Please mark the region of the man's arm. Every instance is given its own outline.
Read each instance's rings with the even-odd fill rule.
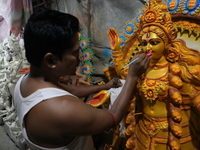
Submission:
[[[74,95],[80,98],[85,97],[98,92],[102,90],[109,90],[111,88],[116,88],[122,86],[122,84],[119,79],[115,78],[112,79],[112,80],[105,84],[99,85],[68,85],[62,82],[59,82],[59,85],[64,89]]]
[[[126,81],[119,95],[112,106],[110,110],[105,110],[93,108],[81,102],[77,102],[74,98],[74,101],[70,100],[70,103],[66,106],[70,107],[70,111],[69,110],[63,114],[72,114],[69,112],[74,112],[73,113],[73,115],[68,115],[64,120],[67,122],[63,123],[63,130],[66,126],[67,123],[73,131],[69,131],[69,129],[65,129],[65,133],[68,134],[84,135],[100,133],[101,132],[109,129],[114,126],[112,124],[117,125],[121,120],[125,114],[128,107],[129,103],[132,98],[133,94],[132,92],[136,89],[137,78],[146,70],[150,57],[146,56],[145,54],[141,54],[136,62],[130,66],[128,75],[127,76]],[[73,118],[73,121],[69,121],[72,120]]]
[[[145,55],[140,55],[138,60],[130,66],[128,75],[127,76],[126,81],[119,95],[112,106],[110,110],[106,110],[90,107],[92,106],[87,105],[78,99],[72,96],[66,95],[68,96],[63,96],[50,99],[40,103],[31,109],[28,115],[27,120],[27,126],[30,132],[33,128],[33,133],[37,133],[39,138],[44,133],[48,133],[49,135],[53,134],[57,134],[63,137],[74,136],[91,135],[99,133],[109,129],[115,125],[119,123],[125,114],[128,107],[130,101],[133,95],[132,91],[136,88],[136,82],[138,77],[143,73],[147,66],[149,58]]]

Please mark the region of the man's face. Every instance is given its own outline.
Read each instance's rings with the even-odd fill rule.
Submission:
[[[59,66],[59,70],[60,70],[62,75],[64,76],[65,75],[75,75],[76,70],[80,62],[80,44],[79,46],[78,35],[76,38],[75,47],[70,50],[68,50],[63,54],[62,59],[60,62]]]

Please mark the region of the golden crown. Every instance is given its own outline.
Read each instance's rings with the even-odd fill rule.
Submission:
[[[172,40],[176,38],[177,37],[177,33],[175,28],[171,19],[171,16],[169,12],[167,11],[168,7],[168,6],[163,4],[159,1],[158,0],[156,1],[151,0],[145,4],[145,9],[142,10],[143,12],[139,18],[140,22],[138,26],[138,30],[140,31],[147,27],[152,26],[156,26],[160,28],[165,32],[166,36],[168,36],[169,40]]]

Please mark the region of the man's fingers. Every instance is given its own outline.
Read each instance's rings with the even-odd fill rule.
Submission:
[[[151,56],[147,56],[144,58],[145,65],[144,65],[146,69],[148,66],[149,62],[151,58]]]

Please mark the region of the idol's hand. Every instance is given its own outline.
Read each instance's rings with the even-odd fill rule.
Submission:
[[[93,98],[95,98],[87,102],[87,104],[88,104],[94,107],[97,107],[101,105],[107,101],[110,97],[110,95],[108,91],[109,90],[103,90],[101,91],[92,97]]]
[[[110,41],[110,45],[112,50],[116,51],[120,50],[120,38],[117,32],[114,28],[110,28],[108,32],[109,39]]]

